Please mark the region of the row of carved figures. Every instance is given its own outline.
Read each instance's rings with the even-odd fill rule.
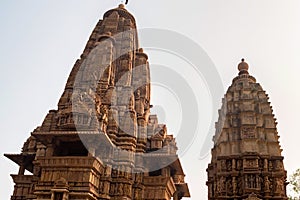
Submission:
[[[255,189],[265,193],[266,194],[274,194],[278,196],[281,196],[285,194],[285,180],[282,178],[270,178],[267,176],[262,177],[258,175],[252,174],[248,174],[250,175],[244,175],[244,177],[227,177],[222,176],[215,181],[213,185],[210,186],[210,196],[214,196],[212,195],[215,194],[215,196],[224,195],[230,196],[235,195],[242,195],[244,191],[243,192],[243,188],[248,189]]]
[[[284,168],[281,160],[277,160],[259,159],[245,159],[243,160],[229,159],[227,160],[223,160],[219,161],[220,163],[220,168],[219,168],[221,171],[225,171],[240,170],[244,168],[260,168],[271,171],[274,169],[281,170],[285,169]]]
[[[121,183],[111,183],[110,186],[109,192],[110,196],[127,196],[132,197],[133,195],[133,199],[139,199],[142,195],[142,190],[138,188],[131,188],[133,187],[129,184]],[[106,184],[102,182],[101,181],[100,190],[101,191],[105,192],[107,188],[105,187],[110,183]]]

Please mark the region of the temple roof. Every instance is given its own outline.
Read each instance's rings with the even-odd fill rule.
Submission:
[[[122,17],[126,19],[130,19],[135,26],[136,26],[136,22],[134,16],[126,9],[124,4],[120,4],[117,8],[112,9],[108,11],[104,14],[103,18],[109,17],[113,12],[117,12],[118,13],[120,17]]]
[[[219,119],[216,125],[216,133],[214,139],[215,145],[218,145],[226,141],[228,142],[232,142],[236,140],[241,141],[252,139],[252,140],[263,141],[267,143],[278,143],[278,139],[276,127],[277,123],[275,118],[274,118],[272,106],[270,104],[268,96],[259,83],[257,83],[255,78],[248,73],[249,66],[244,59],[238,64],[239,75],[233,79],[232,84],[228,89],[224,97],[222,107],[219,111]],[[280,156],[281,152],[278,145],[276,152],[270,152],[266,149],[257,149],[258,153],[277,155]],[[237,134],[237,137],[232,135]],[[240,152],[241,154],[245,149]],[[270,136],[271,132],[273,136]]]
[[[269,199],[274,197],[282,199],[287,199],[285,191],[286,172],[283,165],[282,149],[279,143],[279,136],[277,130],[277,124],[268,96],[259,83],[257,83],[255,78],[248,73],[249,66],[244,59],[238,64],[239,73],[233,80],[222,101],[222,106],[219,112],[219,117],[215,127],[216,130],[213,138],[214,146],[211,151],[212,157],[207,169],[208,175],[208,179],[207,183],[209,200],[216,199],[256,199]],[[274,185],[270,186],[270,180],[272,180]]]
[[[8,158],[20,166],[24,166],[26,170],[30,171],[28,172],[33,172],[33,166],[32,161],[34,160],[35,156],[35,154],[4,154],[4,156]]]
[[[141,199],[142,193],[140,185],[144,185],[144,196],[151,196],[153,192],[152,187],[147,188],[147,183],[141,179],[130,175],[134,173],[146,177],[150,180],[158,180],[150,183],[160,190],[162,185],[166,191],[171,191],[167,196],[190,197],[188,186],[184,180],[185,175],[177,154],[176,139],[167,132],[166,124],[159,124],[157,117],[152,115],[150,111],[151,107],[150,100],[151,94],[150,69],[147,55],[139,45],[135,18],[126,10],[123,4],[106,12],[93,31],[80,58],[76,62],[69,76],[66,86],[60,99],[56,110],[50,110],[42,124],[33,131],[31,138],[24,146],[22,154],[5,154],[8,158],[21,166],[19,175],[21,176],[24,168],[32,172],[36,176],[40,176],[39,183],[45,181],[50,182],[41,173],[49,174],[56,173],[61,167],[69,170],[71,165],[77,167],[83,157],[90,158],[94,157],[100,162],[104,164],[101,168],[94,169],[97,176],[101,174],[101,180],[93,178],[94,191],[101,192],[94,195],[98,199],[100,195],[105,195],[105,199],[109,199],[112,192],[113,198],[122,199],[116,196],[128,197],[133,195],[130,188],[134,191],[135,199]],[[99,181],[107,181],[109,176],[112,185],[118,189],[112,191],[104,191]],[[143,172],[160,171],[165,171],[157,177]],[[65,164],[64,157],[79,161]],[[67,177],[71,173],[66,173],[65,179],[74,181],[72,177]],[[64,166],[54,166],[59,159]],[[159,180],[167,180],[165,186]],[[55,168],[56,172],[44,168]],[[50,166],[50,161],[55,164]],[[134,189],[137,184],[139,189]],[[82,181],[82,175],[78,175]],[[58,180],[53,179],[52,183]]]

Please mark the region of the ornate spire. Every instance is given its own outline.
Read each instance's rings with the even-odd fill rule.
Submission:
[[[216,131],[213,139],[214,143],[212,150],[212,158],[207,170],[208,174],[208,179],[207,183],[209,200],[230,199],[251,199],[256,196],[254,199],[281,199],[286,200],[286,172],[284,168],[282,152],[278,139],[279,138],[276,126],[277,124],[268,96],[259,83],[256,82],[255,78],[248,73],[249,66],[243,58],[241,62],[238,66],[239,75],[235,78],[225,94],[222,107],[219,111],[219,118],[216,124]]]
[[[166,125],[158,123],[157,116],[150,113],[150,98],[151,94],[150,71],[147,54],[139,46],[135,19],[122,4],[117,7],[106,12],[103,17],[97,24],[88,41],[81,58],[77,60],[70,74],[64,91],[58,103],[58,109],[49,111],[42,125],[33,131],[32,135],[24,145],[22,153],[18,154],[5,154],[9,158],[20,165],[19,175],[12,175],[15,183],[15,190],[12,200],[29,198],[38,199],[122,199],[128,200],[154,199],[179,199],[190,196],[188,186],[184,179],[185,175],[178,157],[175,138],[167,132]],[[34,174],[24,176],[25,169]]]

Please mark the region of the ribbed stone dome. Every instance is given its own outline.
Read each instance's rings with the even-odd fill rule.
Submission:
[[[113,12],[117,12],[119,16],[124,18],[126,19],[130,19],[132,23],[133,23],[135,27],[136,26],[136,22],[134,16],[126,9],[124,4],[120,4],[118,7],[107,11],[104,15],[103,18],[106,18],[110,16]]]
[[[239,74],[243,74],[248,73],[249,66],[245,61],[245,59],[242,59],[238,66],[238,70],[240,71]]]

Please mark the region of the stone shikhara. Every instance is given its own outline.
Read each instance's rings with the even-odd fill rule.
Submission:
[[[219,111],[219,119],[216,125],[216,132],[213,138],[214,146],[211,151],[212,155],[211,163],[207,167],[208,177],[207,185],[208,187],[208,199],[288,199],[286,193],[286,172],[283,165],[283,158],[281,154],[282,150],[279,144],[276,126],[277,123],[274,117],[272,108],[268,100],[268,96],[253,76],[249,75],[248,71],[249,65],[242,58],[242,62],[238,65],[239,75],[233,79],[232,85],[228,89],[222,102],[222,107]]]
[[[6,154],[6,156],[19,165],[20,169],[18,175],[12,175],[15,185],[12,200],[46,199],[59,200],[83,199],[88,200],[109,199],[113,200],[136,199],[179,199],[190,196],[188,187],[184,180],[185,175],[182,169],[177,153],[175,138],[167,133],[166,125],[158,123],[157,115],[150,115],[150,74],[148,57],[139,46],[138,42],[135,18],[125,9],[123,4],[118,7],[106,12],[93,31],[81,56],[76,62],[71,72],[62,95],[59,101],[57,110],[50,110],[41,126],[37,127],[25,143],[20,154]],[[32,175],[24,175],[25,170],[30,171]]]

